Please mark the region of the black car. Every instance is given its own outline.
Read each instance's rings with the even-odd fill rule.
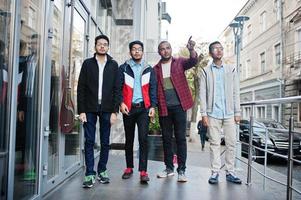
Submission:
[[[288,129],[280,123],[274,120],[266,119],[255,119],[253,127],[253,145],[265,149],[265,143],[267,143],[267,149],[272,152],[278,153],[284,155],[288,155],[288,148],[289,144],[288,140],[289,138]],[[240,125],[240,141],[247,143],[249,143],[249,120],[241,120]],[[294,157],[301,157],[301,134],[294,133],[293,146]],[[264,159],[264,152],[259,150],[260,149],[253,148],[252,151],[254,158],[254,160],[258,162],[263,163]],[[242,155],[248,155],[248,145],[242,143]],[[272,154],[267,154],[269,158],[273,156]],[[266,129],[267,131],[267,139],[266,136]]]

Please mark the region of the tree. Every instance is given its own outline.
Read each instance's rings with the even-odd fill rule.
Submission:
[[[194,100],[194,104],[192,108],[190,124],[189,141],[193,143],[196,139],[196,127],[197,121],[198,107],[200,103],[199,98],[200,79],[200,75],[202,68],[208,65],[209,59],[208,49],[209,43],[198,43],[196,47],[199,52],[198,61],[197,65],[191,69],[186,71],[186,75],[188,82],[189,87],[191,91]],[[187,49],[187,48],[182,47],[179,51],[179,56],[188,57],[189,57],[189,53]]]

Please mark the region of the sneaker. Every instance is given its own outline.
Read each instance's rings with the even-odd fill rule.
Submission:
[[[34,171],[32,170],[28,170],[30,171],[25,172],[23,177],[23,181],[35,181],[36,177],[36,175]]]
[[[174,176],[174,174],[173,170],[169,169],[166,169],[164,170],[156,175],[158,176],[156,177],[161,178],[165,178],[170,176]]]
[[[178,174],[178,182],[187,182],[187,177],[185,176],[185,172],[183,171],[179,171]]]
[[[241,179],[238,178],[234,173],[230,172],[231,173],[227,173],[226,176],[226,180],[229,182],[237,184],[241,184],[242,183]]]
[[[146,171],[141,171],[140,174],[140,181],[143,183],[145,183],[149,181],[150,180]]]
[[[213,172],[208,181],[210,184],[217,184],[218,183],[218,179],[219,175],[217,172]]]
[[[103,172],[98,173],[97,179],[101,182],[99,183],[106,184],[110,182],[110,181],[107,171],[103,171]]]
[[[93,186],[95,182],[95,175],[87,175],[89,176],[85,176],[83,184],[84,189],[85,188],[89,188],[93,187]]]
[[[122,174],[122,179],[128,179],[132,176],[133,172],[133,169],[131,168],[126,168],[124,171],[123,176]]]

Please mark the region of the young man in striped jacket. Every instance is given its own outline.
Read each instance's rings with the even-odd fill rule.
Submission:
[[[150,118],[154,117],[155,113],[155,109],[157,102],[156,92],[157,88],[155,76],[152,67],[143,60],[143,53],[144,47],[142,41],[134,41],[129,44],[131,59],[126,61],[124,64],[119,67],[118,89],[119,93],[118,97],[120,104],[120,110],[123,114],[123,118],[125,133],[125,143],[126,163],[127,167],[124,171],[122,178],[127,179],[131,177],[133,173],[133,147],[135,132],[135,126],[137,123],[138,129],[139,151],[139,161],[140,181],[143,183],[150,181],[147,172],[147,156],[148,152],[147,141]]]

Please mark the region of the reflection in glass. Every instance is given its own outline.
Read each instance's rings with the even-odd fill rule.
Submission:
[[[18,79],[20,82],[18,90],[18,112],[16,132],[16,146],[15,169],[14,192],[14,199],[20,199],[29,198],[36,194],[37,194],[38,172],[38,161],[37,157],[38,151],[38,142],[39,138],[38,129],[40,108],[39,107],[40,98],[39,90],[41,69],[40,48],[41,34],[40,30],[41,22],[41,1],[21,1],[21,31],[19,59],[19,72]]]
[[[82,63],[84,59],[85,31],[85,22],[83,18],[79,14],[75,9],[74,16],[72,39],[72,55],[70,65],[69,74],[71,81],[71,94],[75,109],[75,113],[77,113],[77,93],[76,89],[77,87],[79,74]],[[72,133],[65,134],[65,160],[64,165],[65,169],[69,167],[80,160],[80,139],[79,135],[80,127],[80,122],[75,120],[75,123],[71,132]]]
[[[58,146],[59,140],[58,141],[59,123],[59,115],[60,93],[60,76],[62,68],[60,64],[62,59],[61,55],[62,43],[62,31],[63,17],[63,13],[64,1],[54,1],[53,16],[53,37],[52,41],[51,64],[51,79],[50,102],[50,112],[49,123],[50,131],[48,145],[48,171],[47,175],[49,179],[53,177],[59,173],[59,150]]]
[[[7,188],[8,152],[8,142],[9,136],[6,129],[7,115],[7,90],[9,78],[8,71],[8,59],[10,55],[11,49],[9,45],[11,26],[11,16],[10,14],[11,4],[9,0],[2,0],[0,4],[0,191],[1,191],[0,195],[0,199],[7,199]]]

